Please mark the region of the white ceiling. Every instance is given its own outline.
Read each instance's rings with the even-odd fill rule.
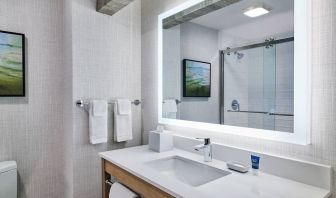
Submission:
[[[192,20],[191,22],[207,27],[219,30],[231,28],[250,23],[253,23],[264,20],[268,18],[273,17],[286,12],[290,12],[294,13],[294,0],[243,0],[229,6]],[[243,10],[250,7],[262,4],[272,7],[272,10],[268,14],[255,18],[251,18],[243,14]],[[293,19],[291,23],[295,20],[293,15]]]

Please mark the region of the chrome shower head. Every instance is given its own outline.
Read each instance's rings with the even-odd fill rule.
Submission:
[[[234,54],[237,55],[237,59],[240,60],[244,57],[244,53],[242,53],[235,51]]]

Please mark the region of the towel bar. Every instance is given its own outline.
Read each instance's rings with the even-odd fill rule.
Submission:
[[[82,108],[86,105],[87,105],[91,104],[89,102],[85,102],[82,100],[77,100],[76,103],[77,106]],[[132,104],[136,105],[137,106],[141,104],[141,101],[137,99],[133,101],[132,100]],[[109,101],[108,104],[113,104],[117,101],[114,100],[113,101]]]
[[[77,100],[76,102],[76,106],[83,109],[88,112],[89,112],[89,107],[88,107],[90,103],[91,102],[85,102],[82,100]],[[136,105],[137,106],[141,104],[141,101],[137,99],[133,101],[132,100],[132,104]],[[115,101],[109,101],[108,104],[112,104],[111,105],[115,103],[117,101],[113,100]]]
[[[183,102],[177,99],[175,99],[177,105],[181,103]],[[164,104],[165,102],[166,101],[161,102]]]

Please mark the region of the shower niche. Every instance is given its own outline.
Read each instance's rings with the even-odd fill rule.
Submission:
[[[231,1],[223,0],[209,2],[200,0],[185,3],[159,16],[160,27],[159,32],[159,122],[171,126],[204,127],[205,129],[263,138],[281,140],[298,143],[299,135],[303,144],[310,141],[310,93],[309,88],[310,84],[309,35],[309,1],[293,0],[285,0],[281,1],[273,0],[235,0]],[[183,91],[185,83],[196,91],[204,85],[201,79],[209,71],[204,68],[191,68],[187,76],[183,76],[183,63],[184,59],[195,60],[211,64],[210,77],[210,85],[211,93],[209,97],[184,97]],[[300,8],[301,12],[295,12]]]

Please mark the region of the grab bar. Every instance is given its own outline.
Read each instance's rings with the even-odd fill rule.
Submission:
[[[283,116],[294,116],[294,114],[278,113],[269,113],[269,115]]]
[[[233,110],[227,110],[227,112],[231,112],[244,113],[250,113],[265,114],[271,115],[282,116],[294,116],[294,114],[280,113],[273,113],[261,111],[249,111]]]
[[[268,112],[256,111],[249,111],[235,110],[227,110],[227,112],[233,112],[248,113],[255,113],[264,114],[268,114]]]

